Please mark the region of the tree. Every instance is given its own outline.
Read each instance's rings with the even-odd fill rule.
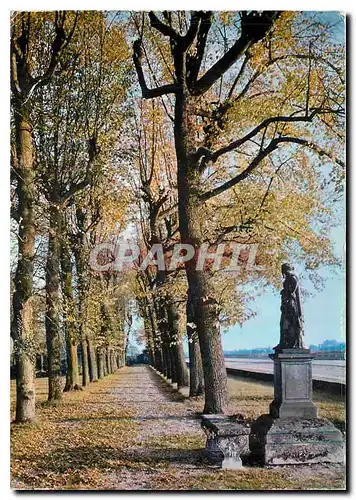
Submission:
[[[100,176],[105,174],[106,147],[113,143],[113,136],[122,116],[121,107],[128,81],[127,74],[127,54],[122,34],[119,28],[113,24],[107,25],[105,14],[101,12],[83,13],[79,17],[76,31],[73,36],[70,49],[62,60],[62,72],[54,77],[51,89],[41,93],[36,109],[41,126],[36,138],[41,187],[49,205],[50,218],[48,255],[46,276],[47,292],[47,313],[46,317],[47,345],[49,365],[49,400],[61,398],[60,323],[60,275],[61,245],[64,253],[67,235],[63,234],[63,212],[73,200],[76,194],[89,188]],[[90,339],[85,335],[82,339],[83,381],[84,385],[97,379],[96,356]],[[66,330],[71,339],[67,339],[69,366],[76,367],[76,357],[71,314],[66,316]],[[83,261],[85,250],[84,233],[79,232],[80,244],[75,253],[77,266],[80,273],[84,274],[85,265]],[[83,231],[87,217],[82,207],[78,207],[76,212],[78,229]],[[121,39],[121,50],[112,52],[112,39]],[[63,272],[67,274],[69,261],[64,254],[62,262],[65,268]],[[69,285],[65,284],[67,303],[71,303]],[[79,276],[79,282],[83,281],[83,276]],[[74,385],[70,382],[67,389]]]
[[[14,13],[11,32],[11,84],[15,145],[13,149],[12,170],[16,184],[17,205],[13,211],[13,216],[18,222],[18,262],[14,283],[12,336],[16,353],[17,383],[16,422],[32,422],[35,418],[35,383],[34,376],[35,356],[33,342],[32,292],[33,282],[33,263],[35,243],[34,200],[35,193],[34,176],[34,164],[33,126],[31,118],[31,112],[34,97],[38,89],[49,84],[64,52],[71,40],[76,26],[77,16],[68,16],[63,12],[54,12],[44,28],[42,13]],[[46,65],[38,64],[38,58],[45,53]]]
[[[325,51],[325,42],[328,38],[328,29],[320,29],[321,24],[299,15],[274,11],[229,13],[222,16],[208,12],[177,13],[164,11],[162,19],[153,12],[148,13],[151,28],[163,37],[162,46],[168,38],[170,50],[170,61],[162,57],[161,72],[155,72],[155,88],[148,88],[143,67],[144,49],[142,33],[134,45],[134,62],[143,98],[148,99],[174,95],[174,134],[177,163],[179,224],[182,241],[190,243],[198,248],[205,240],[199,221],[199,212],[206,203],[236,186],[254,177],[267,158],[273,158],[283,149],[287,151],[302,147],[310,150],[310,158],[321,157],[342,168],[343,164],[338,155],[342,146],[343,98],[342,54],[340,48],[331,44]],[[205,413],[219,413],[227,409],[226,374],[222,352],[216,299],[211,294],[210,278],[208,273],[196,270],[193,261],[187,261],[186,270],[203,361],[205,385]],[[212,51],[218,52],[213,35],[220,31],[223,35],[223,52],[212,65],[209,60]],[[171,82],[157,83],[161,74],[163,78],[170,74]],[[206,186],[206,177],[212,179],[211,186]],[[313,134],[314,126],[318,126],[318,135]],[[211,168],[221,175],[211,175]],[[275,67],[284,68],[276,73]],[[333,177],[340,177],[335,170]],[[232,163],[237,158],[237,167]]]
[[[140,102],[140,112],[136,121],[138,186],[137,191],[140,216],[140,229],[146,252],[150,251],[153,246],[158,244],[163,246],[166,254],[173,242],[177,240],[176,190],[173,178],[175,160],[171,142],[167,133],[167,124],[163,111],[153,103],[147,104]],[[172,283],[176,280],[165,270],[158,269],[154,266],[148,266],[140,280],[141,286],[139,290],[144,292],[144,304],[141,304],[141,311],[145,314],[147,331],[152,334],[159,332],[160,342],[166,354],[165,358],[170,360],[164,369],[172,380],[180,388],[188,385],[188,373],[184,356],[182,340],[182,330],[179,314],[179,297],[172,289]],[[156,303],[157,314],[151,303],[151,301]],[[151,292],[146,292],[146,288],[151,288]]]

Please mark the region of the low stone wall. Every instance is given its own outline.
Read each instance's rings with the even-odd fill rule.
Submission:
[[[232,368],[226,368],[228,376],[253,379],[261,381],[265,381],[273,383],[274,379],[274,373],[267,373],[255,372],[243,370]],[[318,380],[313,380],[313,390],[323,391],[334,394],[346,395],[346,385],[342,383],[331,382]]]

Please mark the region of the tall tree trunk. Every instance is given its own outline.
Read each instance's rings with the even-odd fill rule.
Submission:
[[[179,313],[176,305],[172,297],[167,294],[166,299],[167,314],[168,320],[168,325],[172,344],[171,349],[175,366],[175,381],[180,389],[181,388],[188,385],[189,381],[187,368],[185,360],[182,342],[181,333],[179,326]]]
[[[182,339],[180,337],[179,343],[175,347],[176,351],[177,380],[178,388],[180,388],[189,386],[189,374],[183,348]]]
[[[89,372],[90,382],[94,382],[98,380],[98,369],[97,364],[96,353],[95,348],[90,338],[87,338],[88,352],[88,356]]]
[[[205,386],[205,413],[224,413],[228,408],[227,377],[222,348],[218,313],[215,300],[210,294],[209,277],[203,270],[196,270],[196,261],[190,260],[185,263],[188,282],[191,294],[203,365]],[[181,90],[176,95],[174,130],[178,170],[178,198],[179,218],[181,238],[183,242],[192,244],[198,249],[203,241],[200,225],[199,212],[201,204],[199,196],[202,191],[201,182],[201,176],[195,155],[197,148],[195,133],[195,108],[197,104],[194,97],[190,97],[183,81]]]
[[[81,345],[82,357],[82,384],[84,387],[89,385],[90,380],[89,371],[88,347],[87,339],[84,333],[82,335]]]
[[[60,248],[59,239],[61,231],[61,219],[59,211],[56,205],[50,206],[50,221],[48,251],[46,270],[46,319],[45,323],[46,329],[46,338],[48,362],[48,384],[49,382],[48,397],[48,401],[59,400],[62,396],[61,367],[61,344],[59,322],[59,309],[60,301],[59,296]]]
[[[166,378],[170,380],[172,380],[172,367],[171,356],[169,348],[166,342],[164,341],[163,343],[164,371],[163,373]]]
[[[152,366],[156,365],[155,364],[155,363],[154,340],[154,338],[153,340],[154,335],[152,331],[152,325],[149,318],[148,307],[142,307],[141,314],[143,318],[144,327],[146,339],[146,344],[149,355],[149,361]]]
[[[154,364],[155,369],[161,373],[163,373],[163,365],[162,350],[161,346],[157,346],[156,344],[155,349],[155,366]]]
[[[112,373],[110,359],[110,349],[108,346],[105,353],[106,366],[106,370],[108,375]]]
[[[204,393],[204,378],[202,362],[199,343],[198,340],[194,340],[191,342],[189,342],[189,361],[190,373],[190,389],[189,396],[191,397],[200,395]]]
[[[36,353],[34,347],[33,316],[32,306],[33,282],[33,263],[35,243],[35,229],[33,209],[34,197],[34,173],[32,127],[29,118],[29,109],[22,105],[17,105],[15,109],[16,150],[17,162],[16,168],[18,205],[17,210],[17,218],[19,222],[18,247],[18,260],[14,283],[12,336],[14,341],[14,348],[16,367],[16,423],[31,422],[35,420],[35,373]]]
[[[106,348],[103,348],[102,352],[103,362],[103,367],[104,377],[108,375],[109,374],[108,370],[107,359],[107,353]]]
[[[198,336],[196,330],[195,319],[193,314],[193,310],[190,297],[190,293],[188,293],[188,297],[186,309],[187,325],[188,346],[189,350],[190,384],[190,391],[189,396],[191,397],[200,395],[204,393],[204,377],[199,342]]]
[[[73,341],[67,334],[66,338],[67,360],[67,365],[66,382],[64,392],[67,392],[73,390],[77,390],[80,388],[79,383],[79,371],[78,360],[77,345],[76,341]]]
[[[98,347],[97,350],[97,354],[98,374],[98,378],[101,379],[105,376],[104,369],[104,356],[103,349],[100,347]]]
[[[115,373],[118,369],[116,352],[114,351],[112,354],[112,360],[113,370]]]
[[[76,213],[78,226],[80,230],[80,234],[77,239],[77,240],[73,246],[73,251],[75,258],[77,279],[78,285],[77,284],[78,294],[78,326],[82,357],[82,384],[84,387],[89,385],[90,380],[89,373],[89,369],[88,346],[85,323],[85,307],[87,283],[86,278],[86,272],[84,247],[85,243],[84,232],[85,216],[81,210],[77,209]]]
[[[155,310],[152,304],[148,302],[147,306],[148,316],[151,326],[152,337],[154,356],[154,367],[161,373],[163,373],[163,361],[162,357],[161,338],[159,330],[157,326],[157,320]]]
[[[62,291],[64,299],[65,313],[64,317],[66,334],[67,360],[67,367],[66,382],[64,391],[69,391],[79,389],[79,369],[78,365],[77,336],[75,318],[76,314],[73,296],[72,279],[72,265],[69,250],[64,240],[65,236],[64,231],[62,231],[63,237],[61,244],[61,258],[62,280]]]

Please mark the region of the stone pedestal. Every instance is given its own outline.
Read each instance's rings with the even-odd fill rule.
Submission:
[[[341,432],[330,422],[326,419],[320,418],[291,418],[277,419],[267,415],[262,415],[251,425],[250,450],[252,456],[267,465],[285,465],[319,463],[345,463],[345,456],[344,440]]]
[[[269,356],[274,360],[274,399],[270,406],[270,415],[276,418],[298,417],[307,418],[317,418],[317,409],[312,400],[312,361],[314,357],[308,349],[275,349],[275,354]]]
[[[317,409],[312,400],[312,364],[313,357],[308,349],[281,349],[275,348],[275,354],[269,356],[274,360],[274,399],[270,406],[270,414],[259,417],[251,426],[250,449],[252,456],[267,465],[277,465],[319,463],[345,463],[345,449],[343,435],[330,421],[317,417]]]
[[[222,469],[238,469],[242,467],[242,463],[241,456],[249,455],[249,442],[250,426],[242,421],[237,421],[233,418],[220,415],[207,415],[202,418],[201,426],[207,437],[206,447],[203,454],[211,461],[216,464],[220,465]]]

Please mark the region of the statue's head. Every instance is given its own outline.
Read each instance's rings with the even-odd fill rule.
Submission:
[[[292,265],[288,263],[283,263],[281,267],[282,275],[284,276],[293,271],[294,269]]]

